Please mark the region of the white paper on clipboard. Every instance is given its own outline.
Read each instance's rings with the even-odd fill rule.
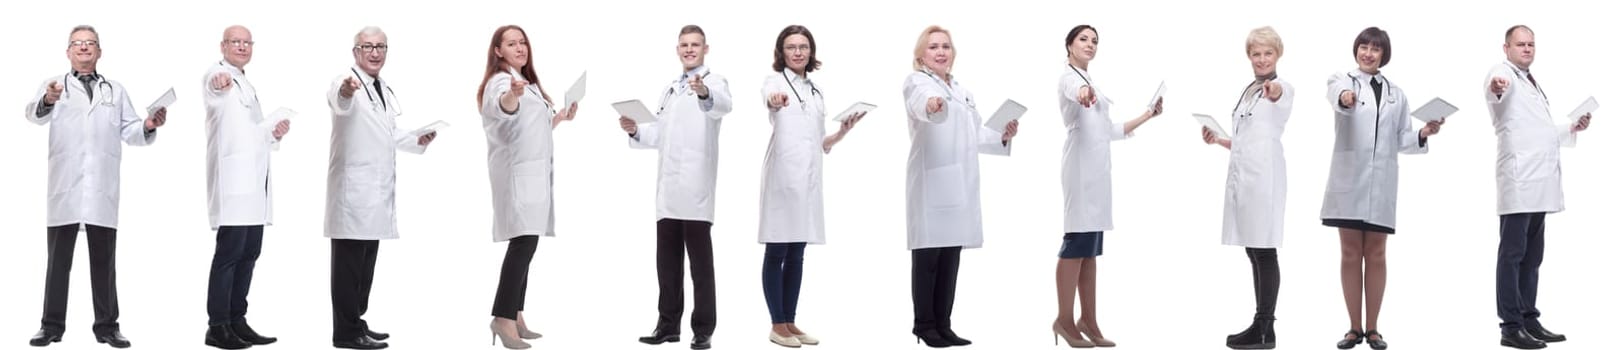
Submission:
[[[1457,112],[1459,108],[1440,98],[1434,98],[1412,112],[1411,115],[1419,120],[1427,122],[1434,122],[1442,120]]]
[[[621,115],[629,118],[640,124],[645,123],[651,123],[656,121],[654,116],[640,100],[633,100],[612,103],[613,108]]]
[[[1005,100],[1004,102],[984,124],[986,127],[999,132],[1003,132],[1009,123],[1019,118],[1027,111],[1026,107],[1012,100]]]
[[[861,113],[867,113],[877,108],[876,105],[865,102],[856,102],[848,108],[840,113],[833,116],[834,121],[843,122],[852,116]]]
[[[1223,127],[1212,116],[1204,114],[1194,113],[1193,116],[1196,121],[1204,127],[1210,130],[1220,138],[1229,139],[1230,137]]]
[[[429,124],[401,135],[396,141],[403,144],[410,143],[414,144],[417,140],[423,136],[449,126],[449,124],[442,120],[438,120]]]
[[[160,109],[165,108],[176,101],[176,97],[174,89],[172,87],[167,90],[167,92],[154,102],[147,108],[148,116],[150,116]]]
[[[576,104],[583,99],[586,87],[587,72],[583,71],[579,78],[577,79],[566,93],[563,103],[555,108],[561,111],[569,108],[572,104]]]
[[[1592,114],[1599,106],[1595,98],[1591,95],[1573,111],[1569,114],[1569,118],[1575,123],[1585,115]]]

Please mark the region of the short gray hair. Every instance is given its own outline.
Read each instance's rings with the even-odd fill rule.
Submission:
[[[375,26],[366,26],[356,33],[354,37],[354,44],[359,45],[361,40],[362,36],[369,35],[378,35],[383,36],[387,41],[387,35],[379,27]]]
[[[87,31],[97,36],[99,41],[99,35],[93,26],[87,25],[79,25],[74,27],[70,32],[70,36],[78,32],[83,31]]]

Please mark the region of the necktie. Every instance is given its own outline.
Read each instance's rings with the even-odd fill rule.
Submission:
[[[1377,102],[1377,107],[1380,103],[1383,95],[1382,85],[1378,79],[1371,77],[1370,83],[1374,91],[1373,91],[1375,98],[1375,102]]]
[[[1528,80],[1542,96],[1545,96],[1541,88],[1532,75],[1529,70],[1526,74]]]
[[[84,75],[79,75],[78,78],[83,84],[88,97],[93,100],[94,98],[94,77],[88,73]]]
[[[374,79],[373,84],[374,90],[376,90],[378,94],[379,99],[385,109],[387,108],[387,104],[385,95],[381,86],[381,80],[377,79]]]

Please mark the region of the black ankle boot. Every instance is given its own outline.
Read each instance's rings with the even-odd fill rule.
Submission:
[[[1274,321],[1272,318],[1259,317],[1254,320],[1252,327],[1241,333],[1230,337],[1227,346],[1233,349],[1275,349],[1276,338],[1273,327]]]

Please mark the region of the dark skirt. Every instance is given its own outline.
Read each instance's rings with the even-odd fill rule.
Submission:
[[[1376,232],[1390,234],[1395,234],[1395,229],[1373,224],[1360,220],[1336,219],[1321,219],[1324,226],[1358,230],[1368,232]]]
[[[1065,234],[1062,241],[1062,247],[1059,253],[1059,258],[1063,259],[1096,257],[1102,255],[1102,249],[1103,239],[1102,232],[1092,232],[1078,233],[1074,232]]]

